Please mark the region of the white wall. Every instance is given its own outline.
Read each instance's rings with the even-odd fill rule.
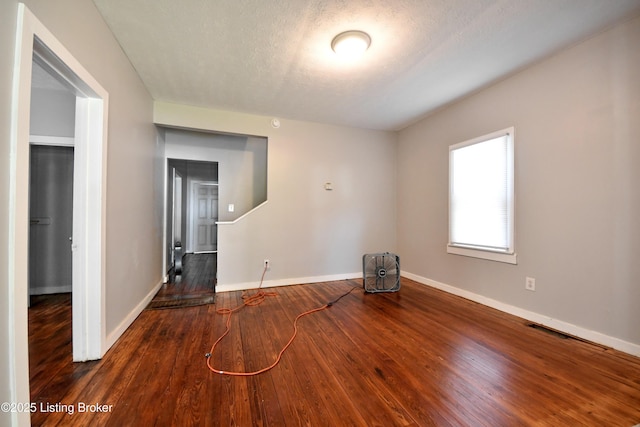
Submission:
[[[32,88],[31,97],[31,102],[30,131],[31,135],[65,137],[74,137],[75,129],[75,114],[76,96],[69,91],[37,88]]]
[[[537,314],[594,337],[634,352],[640,352],[640,190],[640,48],[640,19],[636,18],[558,54],[431,116],[400,132],[398,162],[399,177],[398,244],[403,257],[403,269],[421,278],[451,286],[482,299],[486,298],[524,312]],[[448,145],[515,125],[516,179],[516,234],[517,266],[447,254],[448,218]],[[525,276],[536,278],[536,293],[524,290]]]
[[[277,129],[270,126],[271,118],[155,102],[154,121],[162,125],[268,137],[268,203],[233,224],[219,226],[218,291],[258,285],[262,269],[262,262],[267,257],[271,262],[271,269],[266,277],[268,286],[361,275],[361,258],[364,253],[395,250],[396,246],[396,166],[396,138],[395,133],[357,129],[281,119],[281,127]],[[324,189],[325,182],[332,182],[334,190],[330,191]]]
[[[219,200],[220,206],[219,221],[233,221],[266,200],[266,173],[267,149],[266,139],[262,138],[233,135],[226,135],[171,129],[165,129],[165,154],[167,159],[182,159],[213,162],[218,162],[218,173],[220,188]],[[235,204],[234,212],[228,212],[228,204]]]

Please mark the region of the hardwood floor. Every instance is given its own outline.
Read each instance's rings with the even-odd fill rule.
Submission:
[[[210,359],[217,369],[254,371],[270,364],[291,335],[293,319],[301,312],[323,305],[355,287],[359,287],[329,308],[300,319],[298,336],[274,369],[254,377],[228,377],[208,371],[205,355],[224,330],[226,317],[216,313],[216,308],[236,306],[242,302],[241,292],[218,293],[216,304],[170,310],[145,310],[101,361],[77,364],[71,363],[70,310],[49,308],[46,301],[34,305],[30,312],[31,394],[38,406],[60,404],[75,408],[75,413],[36,411],[32,416],[33,425],[197,426],[339,426],[630,426],[640,423],[640,359],[574,339],[566,339],[529,327],[523,320],[405,279],[398,294],[364,294],[358,280],[275,288],[277,295],[254,307],[244,307],[232,316],[232,330]],[[105,405],[106,412],[77,412],[81,402]]]
[[[200,254],[188,254],[184,256],[182,275],[178,276],[171,274],[169,282],[162,285],[162,286],[149,305],[149,308],[172,308],[213,303],[215,299],[215,290],[217,267],[217,254],[213,253],[204,253]]]

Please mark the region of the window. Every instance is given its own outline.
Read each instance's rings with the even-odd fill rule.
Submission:
[[[466,141],[449,147],[450,176],[449,205],[449,242],[447,250],[451,253],[516,264],[516,256],[514,249],[514,161],[513,151],[514,128],[509,128]]]

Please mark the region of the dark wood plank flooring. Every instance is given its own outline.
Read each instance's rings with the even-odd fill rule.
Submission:
[[[217,267],[217,254],[213,253],[204,253],[202,254],[186,254],[183,259],[183,265],[182,274],[178,276],[172,273],[169,277],[170,280],[161,287],[147,308],[174,308],[213,303],[215,299],[215,290]]]
[[[70,300],[37,302],[30,311],[31,399],[39,405],[58,403],[75,407],[75,414],[38,411],[32,414],[33,425],[186,426],[343,426],[631,426],[640,423],[640,359],[574,339],[564,339],[527,326],[523,320],[419,284],[403,278],[401,292],[388,294],[363,294],[359,281],[344,281],[276,288],[277,297],[268,297],[262,305],[244,308],[232,316],[232,330],[212,356],[214,367],[226,370],[257,370],[271,363],[292,334],[292,322],[298,313],[323,305],[355,286],[359,288],[329,308],[300,319],[298,336],[275,369],[254,377],[227,377],[207,370],[205,354],[224,329],[225,317],[216,313],[216,307],[235,307],[242,302],[241,292],[218,293],[216,304],[170,310],[145,310],[100,362],[71,363]],[[109,411],[77,413],[79,402],[107,405]]]

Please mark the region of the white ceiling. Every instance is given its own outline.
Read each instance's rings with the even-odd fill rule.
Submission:
[[[397,130],[437,109],[565,47],[584,39],[621,20],[640,13],[640,0],[290,0],[286,1],[244,0],[93,0],[155,100],[278,117],[375,129]],[[372,38],[371,47],[357,64],[341,62],[332,52],[330,42],[337,33],[353,29],[366,31]]]

